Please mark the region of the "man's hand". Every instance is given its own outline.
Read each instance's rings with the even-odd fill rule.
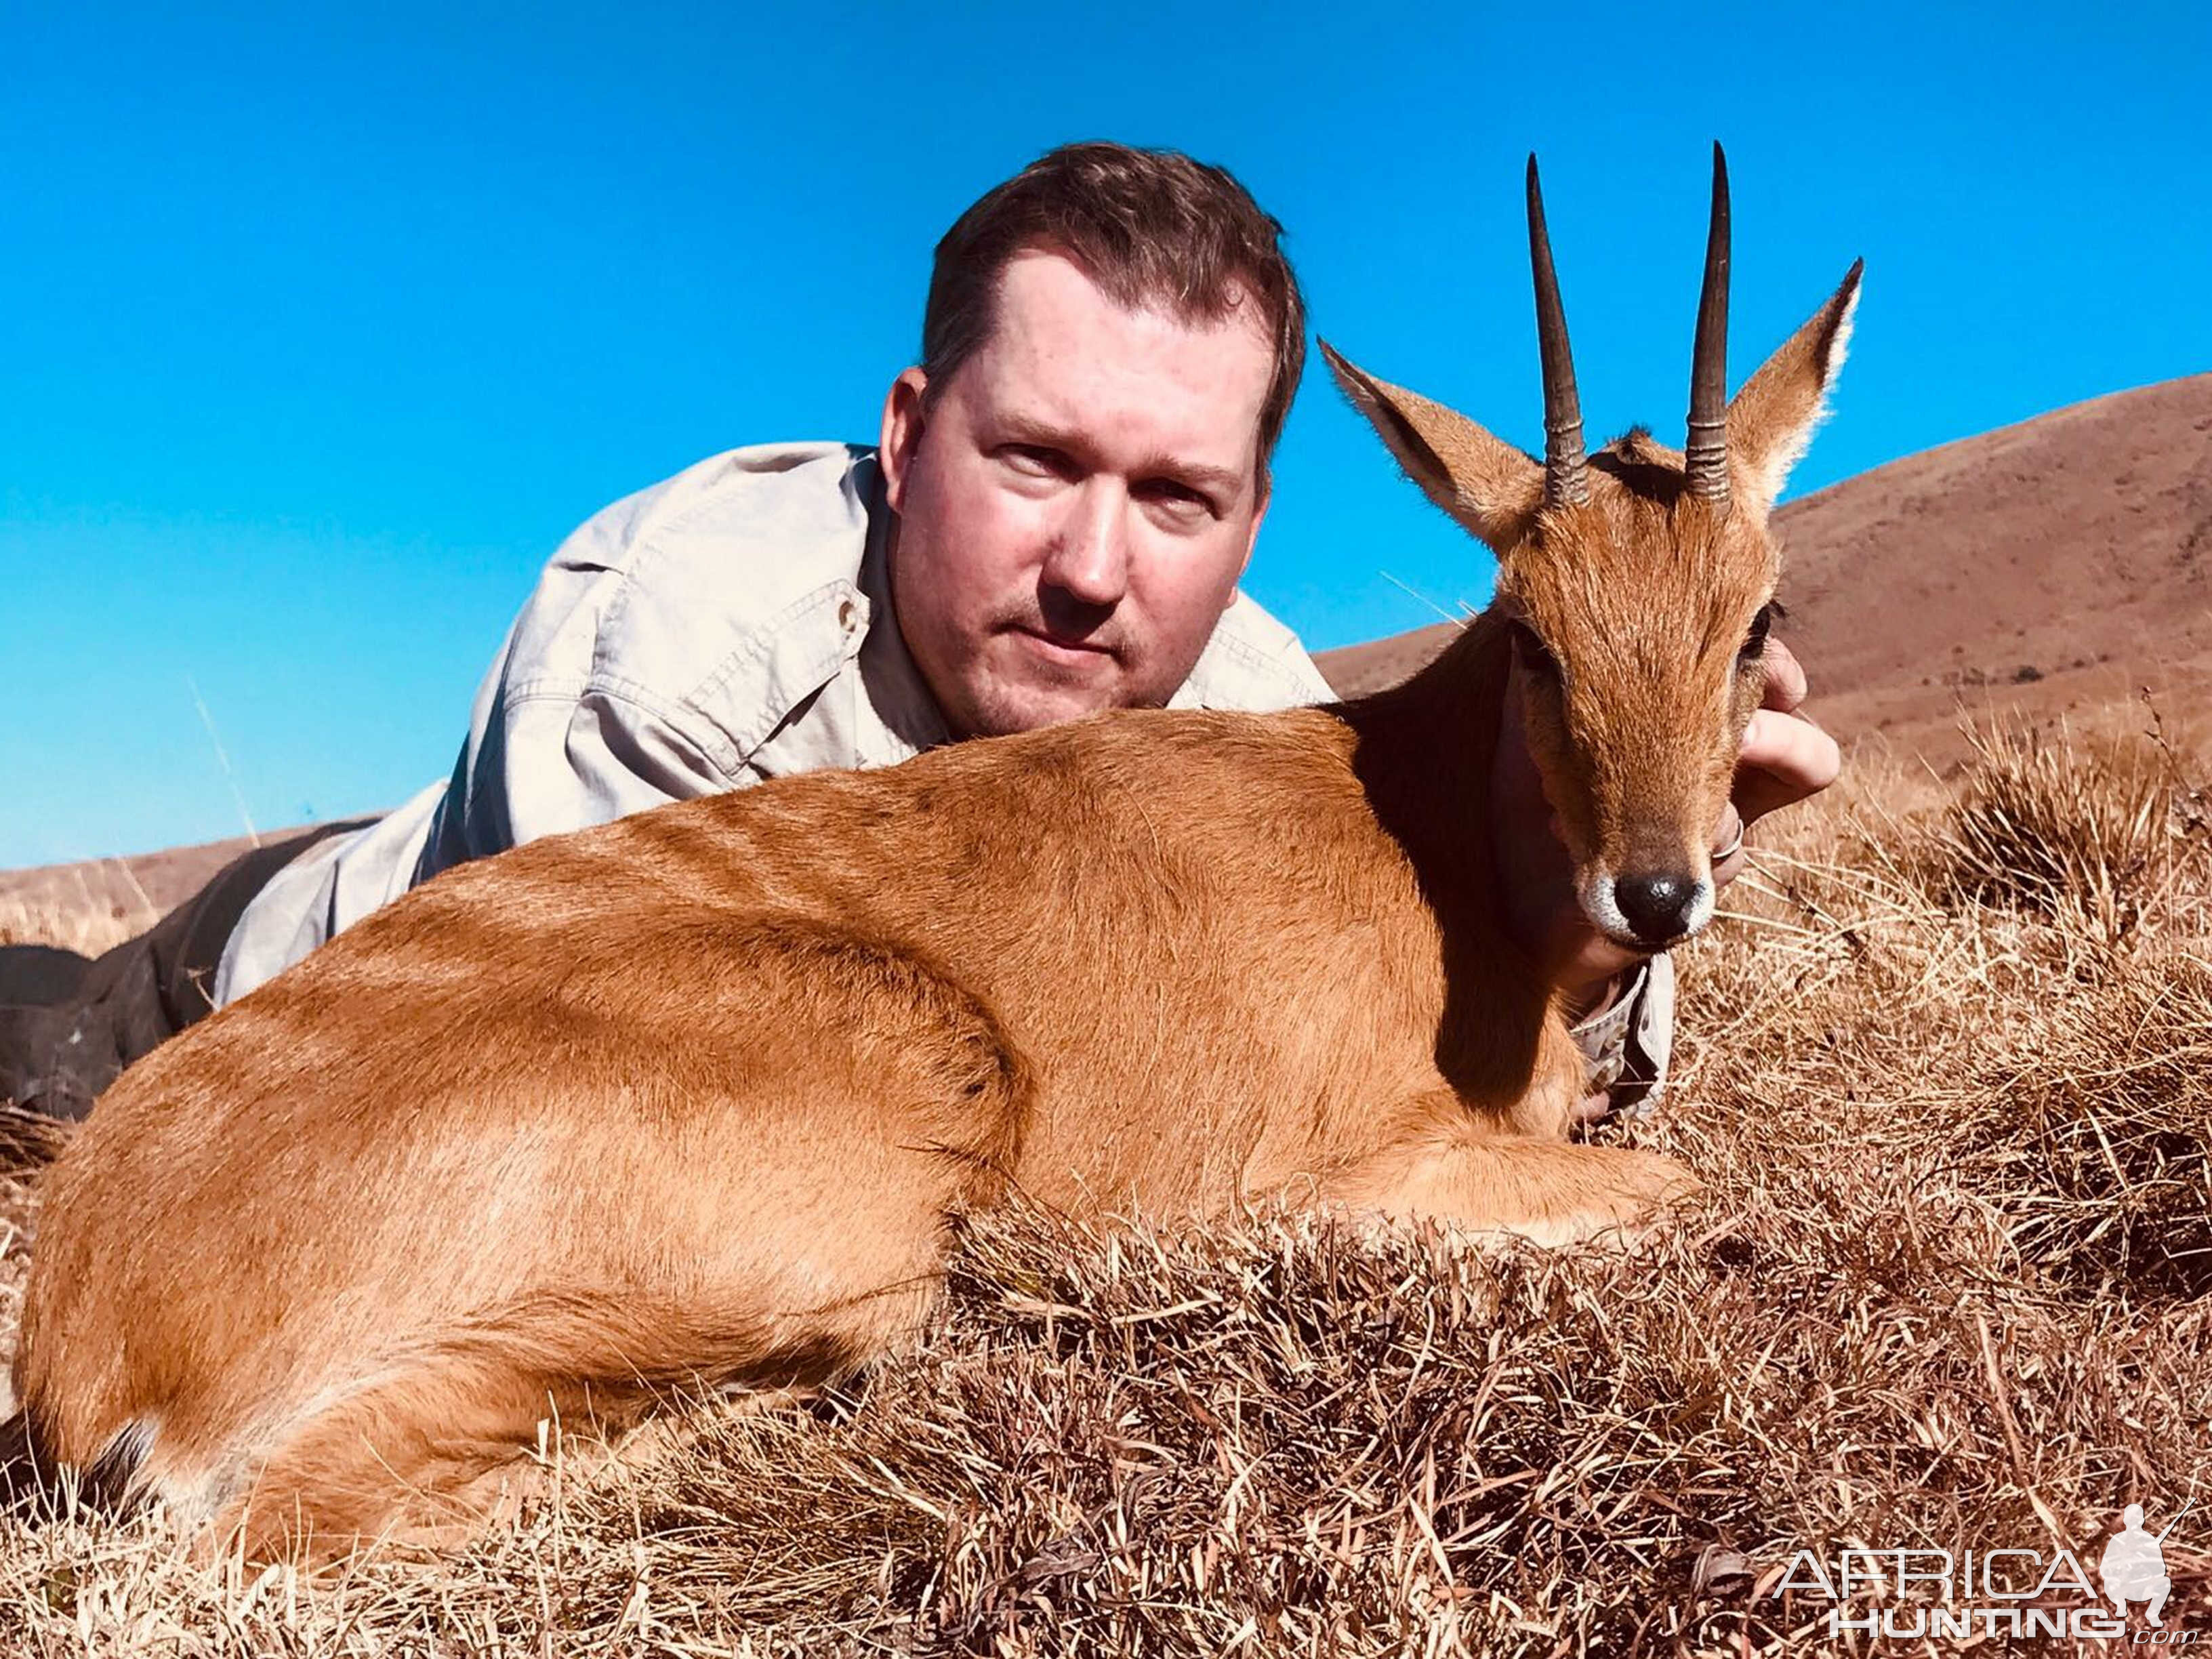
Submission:
[[[1566,994],[1572,1016],[1588,1018],[1611,1001],[1614,980],[1642,958],[1611,941],[1587,920],[1573,890],[1571,865],[1526,743],[1516,682],[1510,682],[1492,773],[1492,836],[1509,928]],[[1730,805],[1724,811],[1713,849],[1717,853],[1739,841],[1739,830],[1770,813],[1827,788],[1841,771],[1840,751],[1833,738],[1798,712],[1808,691],[1804,671],[1780,639],[1770,637],[1765,647],[1766,688],[1762,707],[1751,718],[1739,755]],[[1717,890],[1731,882],[1744,866],[1747,854],[1741,849],[1713,866]]]

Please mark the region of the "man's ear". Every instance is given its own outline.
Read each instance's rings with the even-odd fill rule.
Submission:
[[[894,513],[902,511],[904,490],[925,425],[924,408],[928,377],[919,365],[904,369],[893,382],[884,401],[879,433],[878,463],[884,477],[886,502]]]
[[[1541,464],[1446,406],[1369,376],[1322,341],[1319,349],[1347,398],[1369,420],[1407,474],[1435,503],[1502,557],[1525,538],[1543,498],[1544,472]]]
[[[1272,485],[1262,485],[1258,495],[1237,579],[1240,584],[1252,560],[1261,526],[1272,501]],[[1232,586],[1231,593],[1232,601],[1235,590]]]
[[[1837,291],[1749,380],[1729,404],[1727,417],[1729,458],[1735,480],[1745,488],[1748,505],[1763,515],[1773,506],[1792,468],[1807,451],[1814,431],[1826,414],[1826,399],[1847,353],[1863,273],[1863,260],[1856,262]]]

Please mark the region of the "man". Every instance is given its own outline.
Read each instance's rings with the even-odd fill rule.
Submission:
[[[2126,1620],[2130,1601],[2144,1601],[2147,1620],[2152,1626],[2162,1626],[2161,1612],[2172,1588],[2162,1557],[2163,1534],[2153,1537],[2144,1526],[2144,1511],[2140,1504],[2130,1504],[2123,1511],[2124,1528],[2108,1540],[2100,1559],[2100,1576],[2106,1595],[2121,1620]]]
[[[320,831],[247,857],[150,934],[95,963],[70,1000],[0,1019],[0,1086],[58,1114],[80,1115],[120,1066],[204,1012],[250,991],[364,915],[456,863],[662,803],[822,767],[889,765],[942,742],[1024,730],[1115,707],[1273,709],[1331,696],[1297,639],[1237,591],[1269,500],[1269,464],[1304,366],[1304,305],[1273,222],[1228,174],[1174,154],[1089,143],[1055,150],[977,202],[939,242],[925,316],[922,361],[892,383],[874,451],[834,444],[773,445],[720,455],[595,515],[556,552],[482,685],[454,772],[382,820]],[[1595,1088],[1639,1094],[1662,1074],[1671,1017],[1671,970],[1620,952],[1584,923],[1515,719],[1498,761],[1498,846],[1517,931],[1576,1000]],[[1746,820],[1823,787],[1836,774],[1834,744],[1790,712],[1803,690],[1793,661],[1778,654],[1777,707],[1753,723],[1737,797]]]

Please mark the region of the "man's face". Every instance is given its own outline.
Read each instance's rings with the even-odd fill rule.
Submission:
[[[1243,572],[1264,507],[1255,472],[1258,422],[1273,374],[1273,348],[1250,305],[1237,307],[1218,323],[1192,325],[1156,310],[1122,310],[1066,257],[1038,250],[1016,254],[1002,274],[992,336],[925,403],[921,370],[902,374],[885,403],[882,450],[888,501],[900,518],[892,562],[893,599],[904,641],[954,731],[965,736],[1030,729],[1110,708],[1164,705],[1194,666]]]

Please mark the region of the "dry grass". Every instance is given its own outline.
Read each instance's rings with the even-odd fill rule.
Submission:
[[[2092,1567],[2124,1502],[2143,1502],[2155,1531],[2192,1495],[2212,1500],[2212,854],[2191,768],[2153,743],[2136,759],[1992,733],[1948,799],[1893,780],[1856,782],[1836,809],[1778,839],[1729,896],[1735,925],[1692,953],[1673,1103],[1639,1139],[1686,1158],[1710,1186],[1688,1224],[1636,1254],[1455,1251],[1431,1237],[1375,1243],[1266,1214],[1216,1229],[1083,1230],[1030,1214],[975,1224],[927,1343],[836,1397],[750,1413],[708,1410],[679,1453],[637,1474],[562,1486],[523,1525],[435,1562],[366,1561],[319,1584],[191,1567],[154,1521],[0,1524],[0,1646],[33,1653],[1782,1653],[1831,1649],[1818,1596],[1763,1595],[1798,1549],[2070,1547]],[[2212,1515],[2203,1503],[2167,1540],[2170,1628],[2212,1618]],[[6,1213],[28,1224],[36,1195],[19,1182]]]
[[[1967,733],[1973,757],[1965,788],[1942,830],[1917,849],[1925,890],[1936,899],[2030,908],[2059,921],[2063,938],[2110,951],[2125,943],[2160,896],[2170,892],[2175,866],[2200,854],[2209,804],[2155,725],[2146,734],[2077,746],[2063,729],[2044,732],[2001,718]]]
[[[151,905],[75,905],[50,899],[40,903],[27,898],[0,898],[0,945],[58,945],[65,951],[94,957],[149,929],[160,917]]]

